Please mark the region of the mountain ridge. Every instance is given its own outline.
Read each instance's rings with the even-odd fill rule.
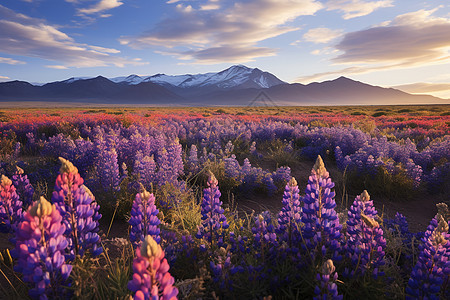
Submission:
[[[173,75],[157,74],[150,76],[141,76],[134,74],[119,77],[107,78],[103,76],[91,77],[73,77],[65,80],[36,85],[23,81],[16,80],[0,83],[0,101],[54,101],[67,102],[74,101],[88,103],[169,105],[191,105],[200,106],[231,105],[244,106],[254,102],[258,105],[269,105],[265,103],[258,103],[257,98],[262,91],[274,103],[278,105],[345,105],[398,104],[449,104],[449,99],[442,99],[428,95],[414,95],[392,88],[387,88],[371,85],[342,76],[332,80],[307,84],[295,83],[291,84],[282,81],[272,74],[256,68],[251,68],[241,65],[235,65],[216,73]]]

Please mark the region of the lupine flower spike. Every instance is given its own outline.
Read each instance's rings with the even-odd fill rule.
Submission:
[[[12,182],[16,189],[16,191],[20,198],[21,199],[24,210],[25,210],[29,207],[28,206],[32,204],[32,198],[34,193],[34,189],[30,183],[29,179],[28,179],[27,175],[24,175],[24,170],[17,166],[16,165],[16,169],[17,169],[15,173],[12,177]]]
[[[365,274],[367,270],[371,270],[375,278],[379,275],[384,275],[378,272],[380,266],[384,265],[384,260],[386,241],[383,236],[383,230],[375,219],[377,217],[377,212],[373,205],[373,200],[365,189],[362,194],[356,197],[348,212],[347,229],[346,253],[351,260],[354,269],[351,271],[347,270],[346,275],[354,276],[356,274]]]
[[[304,205],[302,213],[302,221],[304,224],[303,231],[303,235],[306,241],[306,246],[309,250],[310,255],[314,258],[318,254],[325,256],[326,252],[330,250],[333,260],[338,260],[341,258],[338,252],[339,248],[339,240],[341,235],[340,231],[342,227],[339,223],[339,219],[335,210],[336,204],[334,198],[336,193],[330,190],[335,186],[329,177],[329,174],[325,167],[321,157],[319,155],[311,172],[303,199]]]
[[[317,274],[317,278],[318,284],[315,288],[315,297],[312,298],[316,300],[325,299],[343,299],[343,296],[338,294],[338,291],[336,283],[338,276],[337,272],[335,272],[335,267],[332,260],[328,259],[322,266],[321,272]]]
[[[5,232],[10,232],[14,233],[18,224],[22,217],[22,203],[19,198],[16,192],[16,189],[9,178],[3,175],[2,174],[0,182],[0,231]]]
[[[52,196],[52,200],[55,204],[61,215],[66,228],[65,236],[67,237],[69,245],[66,255],[68,259],[74,259],[76,255],[83,256],[86,251],[90,249],[93,255],[99,255],[103,249],[99,246],[100,238],[97,233],[99,225],[98,221],[101,217],[98,211],[99,207],[93,195],[87,187],[83,185],[83,180],[79,174],[77,168],[69,161],[60,157],[61,164],[60,173],[56,179],[55,188]]]
[[[218,248],[224,246],[223,241],[223,230],[227,229],[229,226],[222,207],[221,208],[222,202],[220,199],[221,194],[218,186],[218,182],[215,176],[211,172],[208,182],[208,188],[204,189],[203,200],[201,206],[202,222],[198,230],[196,237],[200,239],[205,238],[210,243],[217,241]]]
[[[449,225],[444,216],[446,205],[439,204],[439,212],[431,222],[429,229],[433,229],[430,235],[428,230],[422,240],[423,244],[416,264],[412,272],[406,288],[407,299],[440,299],[441,290],[446,294],[441,294],[442,298],[448,297],[448,287],[450,283],[450,242]]]
[[[280,234],[280,240],[287,242],[290,247],[295,243],[301,242],[300,237],[299,231],[301,220],[301,209],[299,197],[299,189],[297,185],[297,182],[293,176],[286,186],[283,196],[282,202],[283,206],[281,210],[278,215],[278,224],[277,233]]]
[[[23,274],[23,280],[33,286],[29,291],[30,297],[42,299],[48,299],[59,298],[63,296],[65,292],[62,286],[66,284],[72,269],[71,265],[65,264],[64,251],[68,245],[68,241],[63,235],[66,229],[62,222],[62,218],[56,206],[51,204],[43,197],[32,205],[24,215],[24,219],[19,225],[17,233],[17,240],[15,249],[12,251],[12,255],[18,260],[14,270]]]
[[[133,275],[132,280],[128,282],[128,287],[134,294],[134,299],[144,300],[153,299],[151,300],[162,299],[166,300],[177,299],[178,289],[173,286],[174,282],[174,279],[168,271],[170,267],[167,262],[164,252],[159,244],[150,236],[146,236],[140,247],[136,249],[136,256],[133,262]]]
[[[148,192],[141,184],[141,192],[137,193],[131,209],[131,216],[129,223],[131,226],[130,235],[130,239],[135,249],[142,240],[143,242],[145,236],[150,235],[157,243],[161,242],[159,225],[161,222],[157,216],[159,212],[155,205],[155,198],[153,194]]]

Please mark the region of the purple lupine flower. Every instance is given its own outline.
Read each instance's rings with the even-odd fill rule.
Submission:
[[[231,155],[231,156],[224,159],[224,161],[225,173],[227,177],[237,180],[239,180],[240,175],[240,171],[241,167],[240,167],[239,163],[234,154]]]
[[[133,262],[133,275],[128,284],[128,289],[134,293],[134,299],[143,300],[155,300],[159,299],[168,300],[172,300],[177,299],[178,289],[172,285],[175,281],[168,271],[170,268],[164,253],[160,245],[150,236],[146,236],[140,247],[136,249],[136,256]]]
[[[254,238],[253,243],[253,248],[255,249],[257,257],[261,257],[264,259],[265,255],[270,251],[273,246],[277,245],[277,236],[275,232],[275,229],[271,221],[270,211],[265,211],[258,215],[255,219],[255,225],[252,229],[253,237]]]
[[[300,232],[301,214],[302,210],[300,204],[299,190],[296,179],[292,177],[286,186],[283,196],[282,203],[283,206],[281,210],[278,215],[278,225],[277,232],[281,241],[285,241],[290,247],[299,242],[300,242]]]
[[[17,232],[17,242],[12,254],[17,260],[15,271],[23,274],[23,281],[33,286],[29,291],[30,296],[37,299],[51,299],[63,297],[66,293],[62,286],[67,284],[70,273],[72,269],[71,265],[65,264],[64,251],[68,245],[68,241],[63,235],[66,229],[61,216],[55,204],[51,204],[43,197],[32,205],[24,215],[23,221],[20,222]]]
[[[102,136],[96,138],[94,145],[95,147],[95,155],[94,164],[99,181],[100,185],[99,189],[109,193],[118,191],[119,187],[120,171],[119,173],[118,155],[115,147],[117,143],[111,138],[104,140]]]
[[[228,157],[232,154],[234,150],[234,146],[232,142],[230,141],[232,140],[228,141],[226,145],[225,144],[225,148],[224,153],[227,158]]]
[[[21,219],[23,214],[22,209],[22,202],[16,192],[16,189],[9,178],[3,175],[2,174],[0,182],[0,231],[4,232],[8,232],[15,233],[17,226]]]
[[[157,216],[159,212],[155,205],[155,198],[153,194],[146,191],[142,185],[141,188],[141,192],[137,193],[131,209],[131,216],[129,223],[131,226],[130,235],[130,239],[135,249],[142,240],[143,242],[145,236],[150,235],[157,243],[161,242],[159,225],[161,222]]]
[[[168,158],[168,153],[166,149],[162,148],[158,153],[156,157],[156,161],[158,166],[157,177],[157,183],[159,186],[163,185],[168,181],[170,180],[171,174],[171,169],[170,164]]]
[[[143,156],[142,152],[138,151],[136,155],[135,160],[133,171],[133,175],[135,176],[137,181],[143,185],[146,188],[150,189],[152,184],[156,179],[155,170],[156,172],[156,164],[153,156]]]
[[[211,245],[216,242],[219,247],[223,246],[223,231],[229,227],[227,220],[223,213],[222,203],[219,199],[221,195],[218,185],[218,182],[213,173],[211,173],[207,183],[208,188],[204,189],[203,200],[201,204],[201,208],[202,220],[201,225],[198,226],[198,231],[196,237],[200,239],[203,238],[207,240]]]
[[[18,169],[12,177],[12,182],[16,189],[16,191],[22,201],[22,204],[25,211],[32,202],[32,198],[34,193],[34,189],[30,183],[29,179],[28,179],[27,175],[24,175],[24,170],[19,167],[15,167]]]
[[[290,167],[278,167],[272,174],[273,181],[275,185],[280,187],[285,186],[286,183],[288,183],[291,177],[291,171]]]
[[[331,191],[334,185],[325,167],[321,157],[319,155],[313,168],[305,191],[305,196],[303,199],[304,205],[302,211],[302,221],[305,225],[302,229],[308,251],[312,258],[321,253],[323,257],[327,251],[330,251],[333,260],[340,260],[340,255],[338,254],[339,246],[339,240],[341,235],[340,231],[342,227],[339,223],[339,219],[335,210],[336,204],[334,198],[335,192]]]
[[[322,266],[321,272],[317,274],[316,278],[319,284],[315,286],[315,295],[313,298],[314,300],[329,299],[343,299],[343,296],[338,294],[338,291],[336,283],[338,276],[337,272],[335,272],[335,267],[332,260],[328,259]]]
[[[388,219],[384,220],[384,224],[389,230],[406,237],[411,235],[411,233],[409,230],[409,226],[405,216],[398,212],[397,212],[393,219]]]
[[[106,150],[97,157],[96,164],[96,168],[100,179],[100,183],[104,191],[108,192],[117,191],[119,187],[119,179],[120,177],[118,161],[118,156],[116,150],[113,148]]]
[[[120,182],[121,182],[127,178],[128,178],[128,168],[125,162],[123,162],[121,166],[121,173]]]
[[[372,271],[375,278],[379,275],[384,275],[379,271],[379,267],[385,264],[384,260],[386,241],[383,236],[383,230],[375,219],[377,217],[377,212],[373,205],[373,200],[365,189],[362,194],[356,197],[348,212],[347,229],[346,254],[349,257],[354,268],[348,275],[353,276],[360,274],[364,275],[368,270]]]
[[[84,180],[80,176],[76,167],[69,161],[61,157],[59,159],[61,163],[60,173],[56,180],[55,189],[52,195],[52,201],[56,206],[62,217],[66,228],[65,235],[67,237],[69,246],[66,255],[68,259],[72,260],[77,255],[83,256],[89,249],[95,257],[100,254],[103,250],[100,246],[100,238],[98,234],[99,226],[98,220],[102,217],[99,213],[99,207],[93,195],[87,187],[83,185]]]
[[[256,141],[253,141],[249,149],[249,150],[251,154],[256,156],[258,155],[256,147]]]
[[[440,294],[444,299],[448,294],[448,286],[450,283],[450,243],[449,224],[444,218],[445,214],[440,211],[433,219],[430,224],[427,231],[422,239],[422,243],[418,260],[412,272],[406,288],[406,299],[440,299]],[[445,213],[449,213],[446,205],[441,202],[441,208],[447,208]],[[429,231],[432,229],[431,235]]]
[[[168,171],[166,180],[170,182],[170,183],[174,183],[177,180],[178,176],[183,174],[184,172],[184,166],[182,158],[182,147],[177,137],[177,139],[176,139],[168,144],[167,148],[167,158],[169,166],[169,170]]]
[[[187,166],[188,170],[194,174],[196,174],[199,169],[200,165],[199,167],[198,151],[197,148],[195,144],[192,144],[189,152],[189,156],[187,160]]]
[[[219,252],[215,256],[216,262],[210,260],[210,268],[212,272],[212,277],[214,282],[219,285],[219,289],[228,291],[232,290],[232,281],[230,275],[235,272],[235,268],[231,262],[231,257],[232,253],[226,249],[222,247],[220,247],[217,252]]]

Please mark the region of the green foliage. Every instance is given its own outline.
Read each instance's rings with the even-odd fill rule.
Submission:
[[[0,132],[0,158],[3,157],[8,156],[13,154],[17,141],[17,137],[15,132],[12,130],[7,130],[9,131]]]
[[[370,190],[373,195],[375,195],[387,197],[393,201],[401,201],[409,199],[413,196],[415,190],[413,181],[406,173],[400,164],[399,164],[395,173],[393,174],[389,172],[386,168],[382,166],[378,167],[375,175],[369,174],[363,174],[352,171],[348,172],[348,178],[349,188],[352,190]]]
[[[371,115],[374,117],[386,116],[387,114],[387,113],[383,111],[378,111],[380,112],[376,112]]]
[[[125,243],[120,243],[115,245],[116,256],[112,261],[110,255],[110,251],[107,247],[102,255],[106,263],[103,267],[98,268],[98,272],[96,278],[96,287],[98,290],[97,299],[129,299],[130,292],[127,287],[128,281],[130,280],[132,273],[132,263],[134,256],[134,252],[130,242]]]
[[[292,151],[286,151],[286,147],[288,146],[288,142],[285,140],[283,141],[279,139],[274,139],[276,140],[269,141],[262,144],[260,148],[263,149],[267,149],[267,155],[266,157],[270,160],[275,162],[277,166],[292,166],[297,162],[298,154],[299,156],[298,150],[293,149]]]
[[[364,112],[356,111],[354,112],[352,112],[351,115],[359,116],[360,115],[368,115]]]

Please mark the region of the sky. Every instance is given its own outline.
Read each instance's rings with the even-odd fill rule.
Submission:
[[[100,75],[107,77],[126,76],[132,74],[144,76],[162,73],[170,75],[218,72],[237,63],[266,71],[289,83],[299,82],[304,84],[329,80],[342,76],[374,85],[397,88],[412,93],[424,93],[450,100],[450,0],[375,0],[241,0],[235,1],[213,0],[5,0],[0,2],[0,81],[22,80],[34,83],[40,83],[64,80],[73,77],[92,77]]]

